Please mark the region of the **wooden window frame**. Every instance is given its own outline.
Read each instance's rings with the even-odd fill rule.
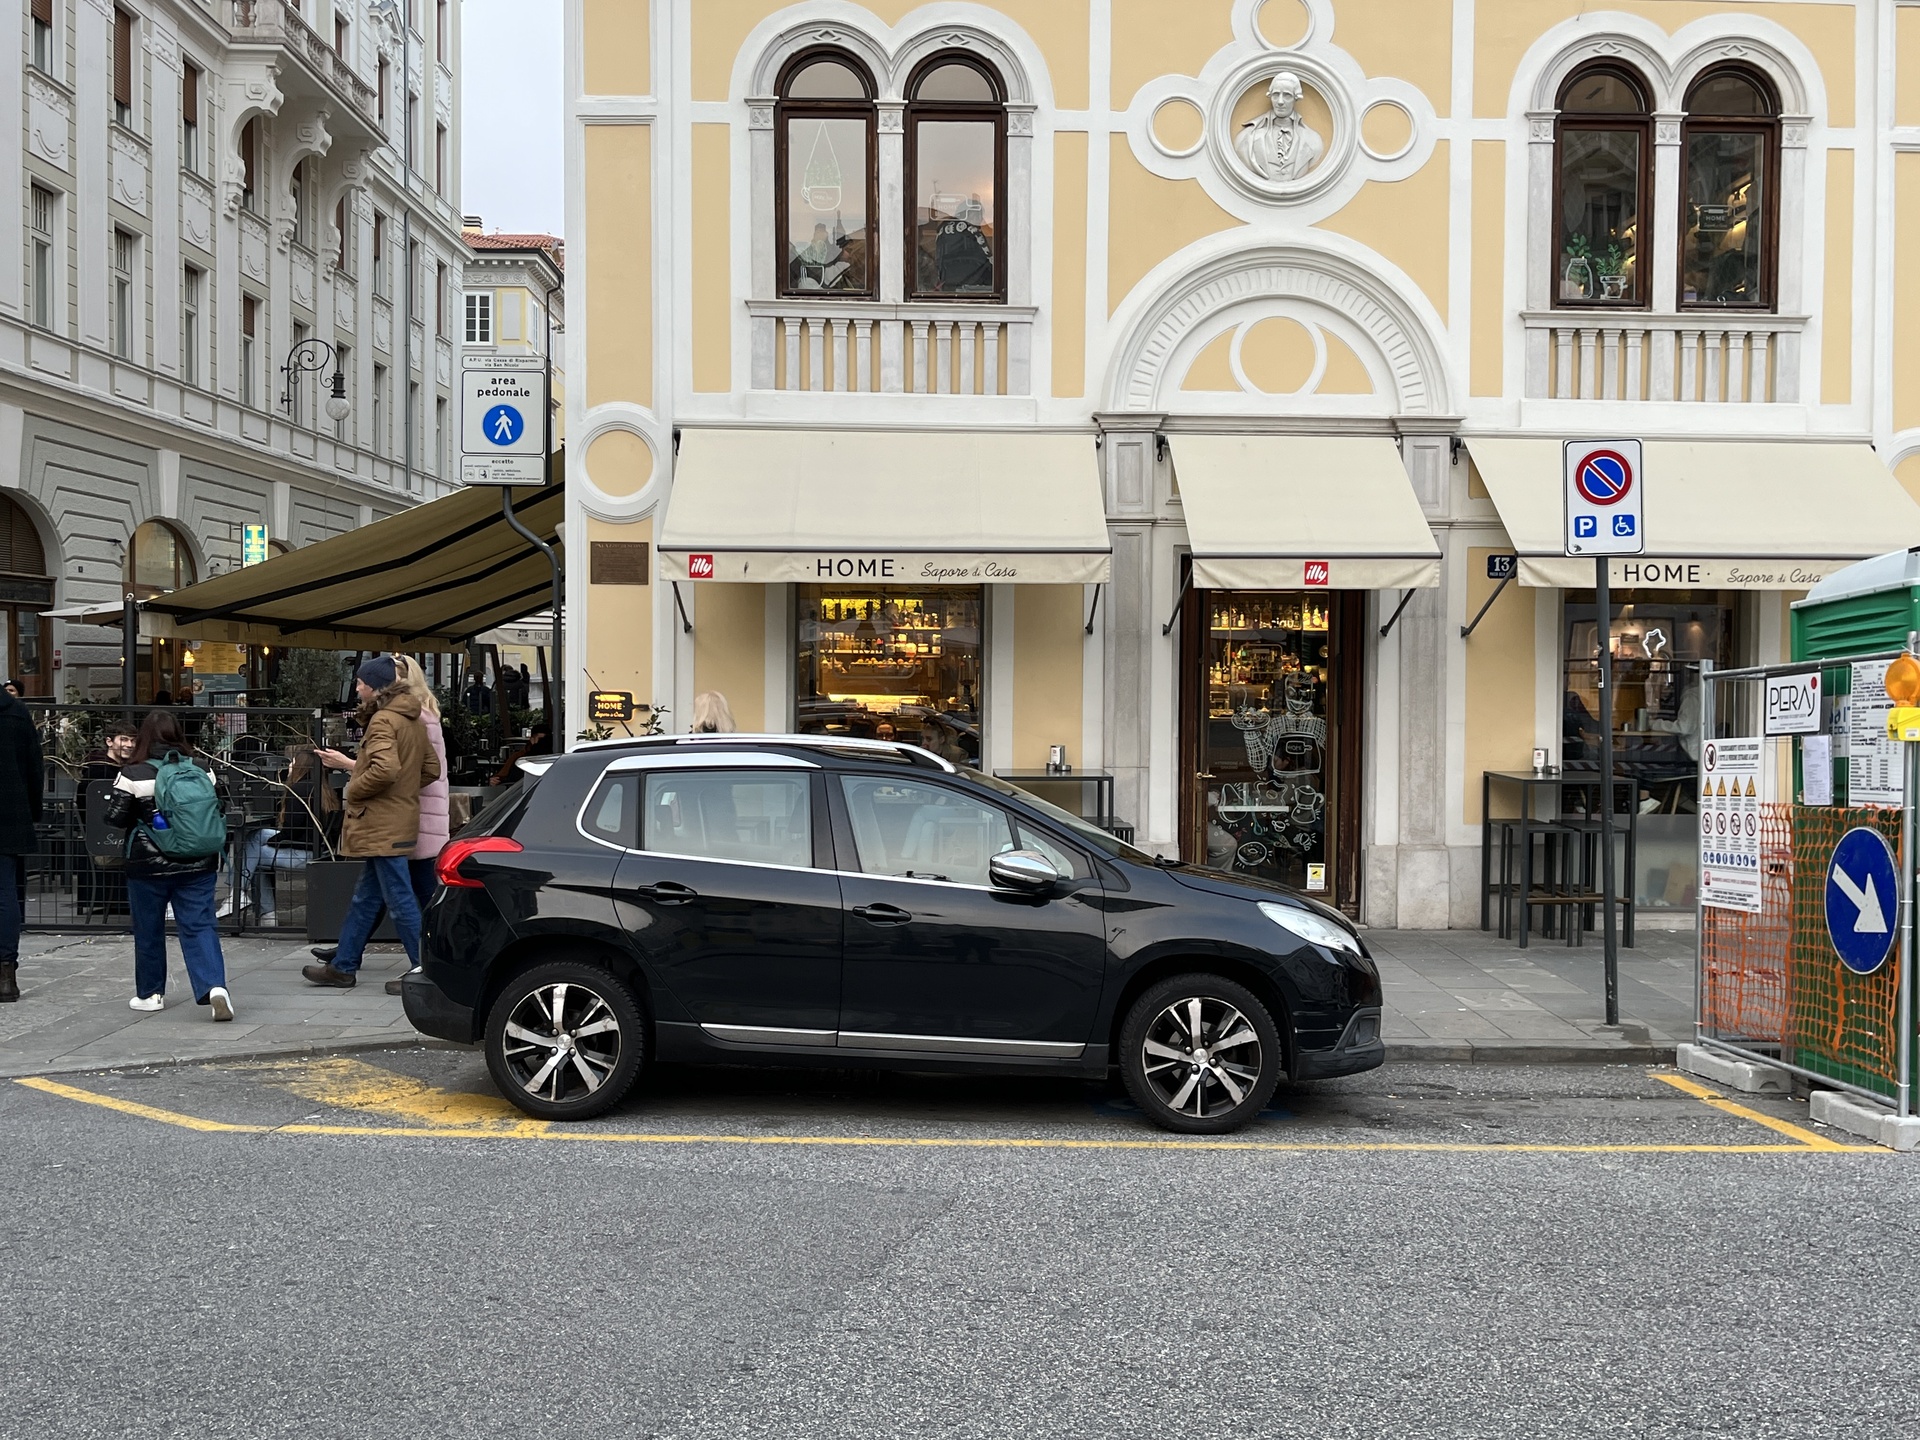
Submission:
[[[940,52],[919,63],[909,80],[904,120],[903,188],[905,200],[903,219],[903,294],[910,303],[1006,304],[1007,291],[1005,218],[1007,179],[1007,149],[1006,88],[1000,76],[982,60],[965,52]],[[995,288],[991,294],[956,295],[918,290],[916,215],[918,147],[917,131],[921,122],[977,122],[991,118],[995,129],[995,194],[992,223]],[[984,76],[996,98],[992,101],[923,101],[913,98],[927,75],[950,64],[962,64]]]
[[[789,58],[779,76],[774,117],[774,219],[776,234],[777,293],[782,297],[815,300],[872,300],[878,296],[880,254],[878,190],[878,114],[875,81],[865,66],[850,53],[832,46],[813,46]],[[866,127],[865,160],[867,236],[867,286],[860,290],[819,291],[791,289],[790,238],[788,221],[789,121],[795,118],[864,120]],[[827,58],[846,67],[860,79],[867,92],[864,100],[789,98],[786,93],[793,79],[811,64]]]
[[[132,128],[137,119],[133,66],[136,36],[137,17],[127,10],[115,7],[112,13],[111,46],[111,80],[115,122],[126,128]]]
[[[1647,227],[1654,219],[1653,119],[1647,98],[1651,92],[1644,78],[1628,66],[1610,61],[1582,66],[1562,83],[1558,98],[1562,105],[1574,84],[1598,72],[1612,73],[1630,83],[1640,96],[1642,108],[1638,114],[1568,112],[1563,108],[1557,111],[1554,136],[1551,231],[1553,242],[1549,282],[1550,308],[1604,312],[1644,311],[1652,308],[1651,242],[1636,245],[1635,292],[1628,298],[1616,302],[1603,299],[1571,300],[1560,297],[1560,283],[1565,244],[1563,136],[1565,129],[1625,131],[1639,136],[1636,225]]]
[[[1774,313],[1778,303],[1778,275],[1779,190],[1781,139],[1780,106],[1773,84],[1757,71],[1742,65],[1716,65],[1696,77],[1690,85],[1687,99],[1716,76],[1733,75],[1754,86],[1771,107],[1771,114],[1751,117],[1701,116],[1697,121],[1690,108],[1681,126],[1678,195],[1679,210],[1676,223],[1676,307],[1681,311],[1716,313]],[[1761,300],[1746,302],[1689,301],[1684,298],[1687,237],[1687,212],[1691,163],[1691,140],[1696,133],[1714,134],[1725,133],[1760,135],[1766,142],[1762,205],[1763,241],[1760,260]]]

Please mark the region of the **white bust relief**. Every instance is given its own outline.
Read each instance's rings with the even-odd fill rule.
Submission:
[[[1325,141],[1300,115],[1298,109],[1305,88],[1296,73],[1283,70],[1274,76],[1268,87],[1269,112],[1247,123],[1235,138],[1235,150],[1246,165],[1256,174],[1267,180],[1283,182],[1298,179],[1311,170],[1325,152]]]

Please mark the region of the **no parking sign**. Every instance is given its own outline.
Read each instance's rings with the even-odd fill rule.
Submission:
[[[1567,441],[1564,446],[1566,502],[1566,553],[1571,556],[1637,555],[1645,552],[1645,540],[1642,508],[1641,441],[1637,440]]]

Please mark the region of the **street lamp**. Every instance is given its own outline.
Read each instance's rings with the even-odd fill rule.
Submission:
[[[300,376],[311,373],[318,375],[331,368],[330,392],[324,406],[326,415],[336,424],[345,420],[350,411],[350,404],[346,396],[344,376],[340,368],[338,353],[331,343],[315,338],[303,341],[293,347],[281,369],[285,378],[282,407],[290,416],[293,411]]]

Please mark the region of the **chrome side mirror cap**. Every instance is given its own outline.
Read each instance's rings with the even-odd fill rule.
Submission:
[[[1043,892],[1056,884],[1062,877],[1047,857],[1036,850],[1011,850],[992,856],[989,867],[990,880],[998,887],[1030,893]]]

